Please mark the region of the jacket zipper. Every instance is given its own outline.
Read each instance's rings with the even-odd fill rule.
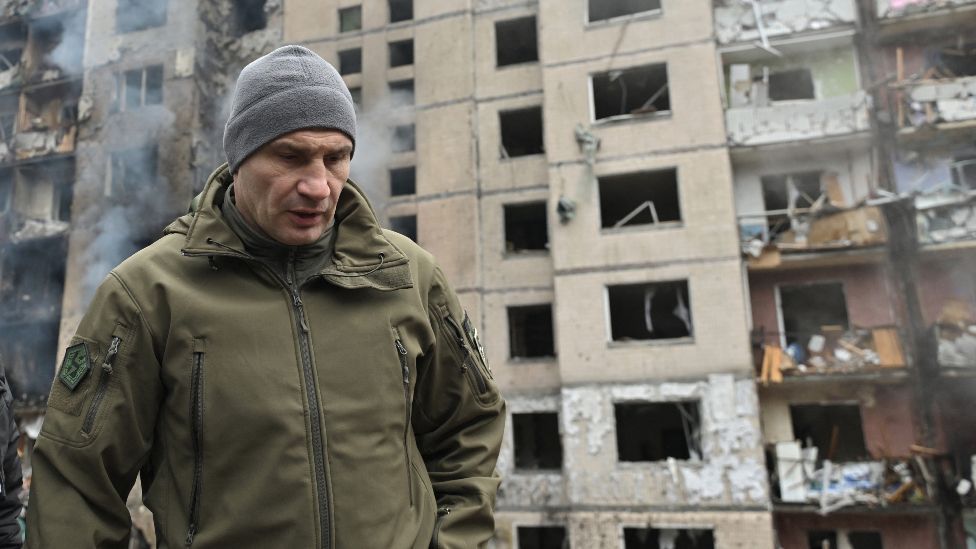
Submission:
[[[294,270],[294,252],[288,257],[286,285],[292,296],[292,303],[296,317],[296,323],[299,333],[299,343],[306,394],[309,405],[309,410],[313,451],[313,462],[317,495],[319,502],[319,518],[323,549],[328,549],[331,544],[328,493],[323,446],[324,433],[320,418],[319,404],[317,387],[314,380],[310,347],[310,330],[306,320],[304,308]]]
[[[194,464],[189,513],[189,523],[184,546],[191,546],[198,529],[200,503],[202,492],[203,457],[202,451],[203,409],[203,395],[202,384],[204,357],[203,352],[195,351],[193,355],[193,364],[191,374],[191,434],[194,457]]]
[[[432,537],[431,544],[431,549],[438,549],[439,539],[439,532],[443,521],[451,512],[451,507],[442,507],[437,509],[437,516],[435,521],[434,530]]]
[[[118,352],[121,341],[121,337],[113,336],[109,349],[101,366],[103,371],[91,403],[84,419],[81,432],[88,436],[92,431],[98,410],[103,400],[113,373],[113,364]]]
[[[406,479],[408,488],[410,505],[414,505],[411,475],[411,458],[409,448],[409,429],[411,421],[412,403],[410,396],[410,372],[408,362],[408,353],[402,342],[398,335],[395,344],[401,368],[404,392],[405,412],[405,423],[403,437],[403,443],[406,467]]]
[[[460,349],[463,356],[461,368],[462,372],[471,371],[475,379],[479,394],[484,394],[487,390],[487,383],[477,365],[473,367],[469,367],[470,353],[466,346],[462,330],[451,315],[447,314],[444,318],[451,329],[455,338],[455,341]]]

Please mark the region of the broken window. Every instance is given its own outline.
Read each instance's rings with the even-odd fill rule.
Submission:
[[[496,63],[498,67],[515,64],[525,63],[538,61],[538,52],[536,32],[536,16],[531,16],[505,21],[499,21],[495,23],[496,52]]]
[[[543,130],[542,110],[541,106],[499,112],[499,116],[501,139],[501,159],[544,153]]]
[[[352,48],[354,49],[343,50],[338,52],[339,62],[339,71],[341,75],[355,74],[360,73],[362,69],[362,53],[361,48]]]
[[[415,242],[417,242],[417,215],[406,215],[402,216],[390,216],[390,228],[394,231],[408,237]]]
[[[799,285],[783,285],[778,287],[780,306],[786,345],[797,343],[805,349],[812,336],[828,333],[843,333],[849,327],[846,301],[842,283],[816,283]]]
[[[27,44],[27,50],[24,56],[30,81],[43,81],[47,82],[59,79],[65,73],[80,74],[82,70],[82,55],[81,38],[76,32],[66,29],[67,21],[57,18],[45,18],[33,22],[30,29],[30,39]],[[73,42],[65,43],[66,38],[73,39]]]
[[[503,207],[505,234],[506,252],[519,252],[523,251],[548,250],[547,210],[545,201],[520,204],[510,204]]]
[[[881,536],[879,532],[857,531],[847,532],[841,531],[809,531],[807,537],[809,549],[883,549],[882,540]]]
[[[399,125],[394,127],[392,139],[393,139],[392,148],[393,152],[405,152],[414,151],[416,147],[415,136],[415,124]]]
[[[562,468],[562,448],[558,425],[558,414],[553,411],[543,413],[516,413],[512,414],[515,464],[517,469],[545,470],[558,470]]]
[[[681,217],[678,192],[677,169],[670,169],[600,177],[598,181],[599,187],[601,222],[602,229],[680,221]]]
[[[514,359],[527,358],[542,358],[555,356],[551,304],[511,306],[507,309],[508,314],[509,332],[510,357]]]
[[[681,529],[624,527],[624,549],[714,549],[714,539],[712,530],[702,529]]]
[[[804,447],[814,447],[818,449],[818,460],[830,460],[836,462],[847,462],[868,459],[870,456],[865,445],[860,409],[857,404],[790,404],[791,421],[795,440],[799,440]]]
[[[27,41],[27,27],[19,20],[13,20],[3,25],[0,25],[0,73],[13,68],[20,64],[23,53],[24,46]]]
[[[389,12],[389,19],[390,23],[394,23],[409,20],[413,18],[413,0],[388,0]]]
[[[882,538],[880,532],[868,531],[854,531],[847,533],[848,540],[850,549],[883,549]]]
[[[7,249],[3,257],[3,263],[0,267],[0,314],[34,318],[50,318],[60,310],[63,293],[67,239],[62,237],[31,239]]]
[[[267,14],[265,10],[266,0],[234,0],[234,27],[236,36],[241,36],[250,32],[266,28],[267,24]]]
[[[671,458],[682,460],[697,460],[702,458],[699,404],[696,400],[681,402],[641,402],[619,403],[614,405],[616,426],[618,461],[635,462],[659,461]]]
[[[671,108],[666,64],[655,64],[597,74],[592,76],[593,105],[594,121],[615,117],[626,117],[669,112]]]
[[[950,167],[952,174],[953,182],[955,185],[964,189],[976,190],[976,155],[961,155],[954,157],[953,162]]]
[[[772,73],[769,75],[768,96],[771,101],[806,100],[815,99],[814,83],[811,71],[805,68],[799,68]]]
[[[140,107],[145,106],[162,104],[163,98],[163,65],[155,65],[126,71],[119,75],[115,109],[119,111],[134,110]]]
[[[389,43],[389,67],[395,67],[404,66],[413,64],[414,60],[413,39],[408,39]]]
[[[937,49],[932,49],[926,52],[926,57],[937,67],[940,74],[936,75],[952,78],[960,78],[972,76],[976,76],[976,42],[967,41],[967,37],[959,36],[949,46]],[[932,76],[927,74],[924,78]]]
[[[126,33],[160,26],[166,23],[166,12],[168,0],[118,0],[116,11],[116,29],[118,33]]]
[[[390,181],[390,192],[391,196],[396,196],[411,195],[416,193],[416,166],[410,166],[408,167],[389,169]]]
[[[351,6],[353,7],[342,8],[338,10],[339,20],[339,32],[349,32],[361,30],[362,26],[362,6]]]
[[[11,393],[15,400],[32,404],[47,396],[50,390],[57,358],[59,324],[57,320],[34,321],[25,323],[15,310],[0,311],[0,323],[10,322],[0,326],[0,355],[4,360],[4,366]]]
[[[760,176],[765,212],[771,212],[767,217],[767,224],[772,234],[777,234],[790,229],[791,225],[790,215],[793,210],[811,208],[823,193],[821,183],[822,171],[811,171],[777,175]]]
[[[661,5],[660,0],[588,0],[588,18],[589,22],[601,21],[618,17],[657,11],[661,10]]]
[[[608,286],[608,291],[611,335],[612,341],[670,339],[692,337],[693,331],[687,281],[669,281]]]
[[[415,103],[414,88],[414,79],[408,79],[389,83],[389,89],[391,96],[391,103],[395,106],[411,106]]]
[[[18,115],[19,107],[19,97],[12,94],[10,95],[0,96],[0,139],[5,143],[10,144],[15,132],[15,126]]]
[[[157,149],[153,146],[138,148],[112,153],[110,161],[110,184],[105,195],[121,197],[133,196],[154,185],[157,173]]]
[[[29,217],[40,219],[66,222],[70,222],[71,205],[73,196],[74,162],[69,158],[31,165],[22,167],[19,175],[21,181],[30,181],[28,188],[31,194],[36,196],[38,200],[30,200]]]
[[[837,549],[837,533],[833,531],[810,531],[807,536],[808,540],[809,549]]]
[[[562,526],[517,526],[518,549],[565,549],[569,547],[567,539],[566,528]]]

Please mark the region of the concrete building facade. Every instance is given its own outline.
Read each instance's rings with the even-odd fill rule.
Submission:
[[[91,2],[7,2],[0,30],[0,130],[0,258],[4,258],[0,342],[15,384],[22,383],[21,418],[30,436],[62,349],[102,276],[181,212],[222,158],[221,137],[234,77],[245,63],[283,43],[302,43],[337,66],[355,98],[361,119],[353,174],[389,225],[435,254],[481,331],[493,372],[509,403],[494,546],[500,548],[952,548],[974,543],[973,438],[968,404],[976,386],[976,289],[974,244],[976,7],[972,0],[770,0],[766,1],[590,0],[543,2],[518,0],[113,0]],[[44,64],[40,83],[15,71],[8,37],[24,41],[25,60],[70,50],[73,75],[62,79]],[[50,270],[51,297],[42,301],[20,273],[38,264]],[[153,531],[135,493],[131,504],[141,533],[151,544]],[[50,38],[67,14],[71,40]],[[47,256],[14,254],[35,243]],[[19,114],[8,133],[6,112]]]

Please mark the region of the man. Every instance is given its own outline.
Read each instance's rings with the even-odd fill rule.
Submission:
[[[20,497],[23,480],[20,459],[18,453],[19,431],[15,422],[13,410],[11,406],[13,400],[12,393],[6,378],[4,368],[0,364],[0,549],[16,549],[22,546],[22,531],[18,520],[21,514],[22,508]]]
[[[140,471],[147,507],[153,512],[159,547],[230,548],[475,548],[487,542],[493,531],[492,507],[498,481],[493,472],[504,424],[504,404],[493,382],[474,328],[432,257],[404,236],[381,229],[361,190],[347,179],[357,131],[352,97],[334,68],[305,47],[285,46],[249,64],[240,75],[223,141],[228,163],[209,178],[196,211],[171,223],[163,238],[122,263],[104,280],[68,349],[51,393],[48,414],[36,448],[27,542],[29,548],[123,547],[130,529],[124,498]]]

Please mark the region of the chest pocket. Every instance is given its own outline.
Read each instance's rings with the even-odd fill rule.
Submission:
[[[481,402],[486,400],[491,393],[488,380],[492,378],[487,362],[483,347],[471,322],[466,312],[461,322],[454,317],[446,307],[442,306],[439,309],[439,317],[441,328],[460,362],[462,372],[467,378],[473,392]]]

